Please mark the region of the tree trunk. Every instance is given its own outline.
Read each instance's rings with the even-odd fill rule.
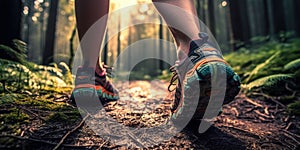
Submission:
[[[128,63],[127,61],[128,64],[127,65],[128,67],[126,68],[131,68],[131,51],[132,37],[132,33],[133,35],[132,30],[133,27],[129,27],[128,31],[129,29],[128,34],[128,45],[127,43],[128,47],[128,58],[127,56]]]
[[[0,43],[3,44],[8,44],[10,43],[12,39],[21,39],[21,32],[22,6],[22,1],[20,0],[1,0],[0,3],[0,17],[1,21],[0,28]]]
[[[28,8],[28,13],[25,19],[25,23],[27,27],[23,34],[24,34],[24,39],[23,39],[29,46],[30,42],[29,37],[30,35],[31,21],[32,23],[31,18],[33,15],[33,9],[34,1],[29,1],[27,0],[26,4]]]
[[[46,34],[45,45],[43,56],[43,64],[45,65],[50,63],[54,61],[54,46],[55,42],[56,28],[57,17],[58,5],[58,0],[52,0],[50,4],[49,16],[48,21]]]
[[[164,37],[163,36],[163,26],[164,28],[163,24],[163,20],[162,17],[159,17],[160,21],[159,30],[159,51],[160,49],[159,54],[160,55],[159,58],[165,58],[163,57],[164,53],[163,41],[162,41]],[[159,60],[159,68],[161,71],[164,70],[164,62],[161,60]]]
[[[298,16],[300,13],[300,8],[299,10],[300,6],[300,1],[298,0],[294,0],[294,11],[295,9],[294,14],[295,12],[294,16]],[[293,18],[295,19],[295,25],[296,35],[299,36],[300,36],[300,19]]]
[[[231,0],[229,1],[230,5],[230,8],[232,24],[233,34],[235,41],[235,42],[240,41],[246,42],[250,39],[249,26],[248,14],[246,10],[247,10],[246,0],[241,1],[235,0]],[[243,45],[235,45],[236,49],[237,48]]]
[[[226,15],[226,19],[228,26],[227,25],[228,31],[229,43],[229,47],[230,51],[235,51],[234,42],[234,36],[232,27],[232,23],[230,11],[230,8],[227,7],[225,11]]]
[[[208,24],[209,23],[208,25],[213,35],[214,35],[216,34],[215,29],[216,31],[215,22],[215,14],[214,5],[214,1],[212,0],[208,0],[208,12],[209,20]]]
[[[99,54],[102,55],[103,60],[104,64],[108,64],[108,58],[107,60],[108,54],[108,31],[106,31],[105,34],[105,38],[103,43],[106,44],[104,46],[103,53]]]
[[[117,60],[121,52],[121,16],[120,18],[121,14],[119,14],[118,19],[118,28],[117,43],[117,58],[116,58]],[[120,69],[120,62],[121,64],[120,60],[121,62],[120,58],[119,61],[117,63],[117,68]]]
[[[76,35],[76,31],[77,29],[76,25],[75,25],[72,32],[71,36],[69,40],[70,48],[70,53],[69,66],[71,69],[73,62],[75,53],[74,55],[74,39]]]
[[[272,15],[276,16],[272,18],[274,18],[274,21],[275,33],[278,33],[282,31],[285,31],[286,27],[285,26],[284,11],[283,4],[282,0],[272,0],[273,4],[273,10],[274,10],[272,14]]]

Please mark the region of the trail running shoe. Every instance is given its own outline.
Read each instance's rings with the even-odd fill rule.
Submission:
[[[177,119],[181,117],[187,117],[187,115],[180,115],[184,113],[189,115],[193,115],[192,120],[199,120],[204,119],[203,117],[211,97],[213,97],[217,95],[221,95],[223,104],[218,105],[221,107],[215,108],[218,114],[219,113],[222,105],[230,103],[239,92],[240,90],[240,78],[224,60],[221,53],[213,44],[209,42],[207,33],[200,33],[199,35],[200,39],[191,41],[190,46],[190,51],[187,58],[181,62],[177,62],[174,66],[169,69],[173,72],[173,76],[170,83],[169,88],[168,88],[170,92],[176,90],[175,95],[175,99],[171,108],[172,116],[173,119]],[[218,86],[224,84],[223,93],[222,97],[222,92],[218,93],[218,90],[212,90],[212,83]],[[171,88],[176,85],[176,89],[171,89]],[[194,107],[196,110],[190,110]],[[175,80],[177,82],[175,85]]]
[[[101,109],[100,105],[101,106],[109,102],[118,100],[119,98],[118,92],[116,89],[109,80],[107,76],[111,75],[111,68],[105,65],[104,64],[101,70],[99,65],[98,67],[97,65],[96,69],[92,68],[86,68],[80,67],[78,68],[76,77],[75,82],[75,87],[73,91],[71,96],[72,104],[79,106],[85,107],[85,109]],[[100,103],[101,101],[102,105]]]

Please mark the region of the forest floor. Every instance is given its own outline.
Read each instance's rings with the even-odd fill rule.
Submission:
[[[16,103],[6,103],[0,105],[1,114],[9,114],[17,109],[18,115],[23,114],[27,117],[27,121],[20,122],[14,126],[9,124],[9,116],[5,119],[1,119],[0,149],[93,149],[134,149],[142,147],[152,149],[178,149],[182,148],[203,149],[300,149],[300,117],[289,116],[284,105],[271,98],[267,99],[259,96],[252,98],[248,98],[242,93],[237,96],[235,101],[223,107],[223,113],[216,118],[213,125],[204,133],[198,134],[188,131],[183,131],[168,139],[160,141],[163,137],[153,137],[153,133],[138,133],[140,128],[152,127],[157,126],[165,122],[169,116],[169,112],[171,100],[165,98],[167,82],[157,80],[152,82],[144,81],[134,81],[130,84],[130,88],[126,88],[125,83],[118,82],[116,85],[120,92],[121,100],[110,103],[101,112],[94,116],[87,115],[82,119],[76,108],[66,104],[69,98],[69,93],[63,93],[50,95],[31,95],[32,101],[26,104],[25,99],[20,100]],[[48,108],[43,107],[35,101],[43,98]],[[101,122],[97,129],[92,130],[89,126],[99,124],[99,119]],[[137,130],[128,131],[125,127],[133,127]],[[97,135],[98,131],[104,135]],[[143,142],[146,138],[148,142]]]

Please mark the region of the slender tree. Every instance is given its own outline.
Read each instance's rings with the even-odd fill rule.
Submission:
[[[117,56],[118,58],[121,52],[121,14],[118,14],[118,32],[119,30],[117,37]],[[117,68],[120,68],[120,59],[117,64]]]
[[[54,61],[54,46],[55,42],[56,26],[57,18],[58,4],[58,0],[51,0],[50,6],[49,15],[48,21],[46,34],[45,45],[43,56],[43,64],[45,65]]]
[[[27,27],[28,28],[24,31],[23,35],[24,34],[23,38],[24,37],[23,41],[24,40],[29,46],[30,42],[29,38],[30,34],[31,24],[32,20],[31,22],[31,17],[32,17],[34,13],[33,14],[33,9],[34,1],[30,0],[27,0],[26,3],[26,5],[28,9],[28,13],[26,17],[24,17],[25,21],[24,21]]]
[[[209,21],[208,25],[213,35],[215,35],[216,32],[215,31],[216,28],[215,23],[215,15],[214,4],[215,4],[213,0],[208,0],[208,11]]]
[[[164,30],[163,32],[164,25],[163,27],[163,21],[162,17],[159,16],[160,21],[159,30],[159,40],[160,38],[159,47],[159,53],[160,57],[159,55],[160,58],[164,58],[164,51],[165,51],[163,46],[163,42],[161,41],[164,37],[163,34]],[[160,60],[159,63],[159,68],[160,70],[164,70],[164,62]]]
[[[300,13],[300,8],[299,10],[300,6],[300,1],[298,0],[294,0],[294,11],[295,9],[294,14],[295,12],[294,16],[298,16]],[[295,19],[295,25],[296,35],[299,36],[300,36],[300,19],[292,18]]]
[[[285,11],[283,7],[283,1],[281,0],[272,0],[272,4],[273,10],[274,10],[272,15],[276,16],[274,17],[274,21],[275,33],[278,33],[282,31],[285,31],[286,27],[285,25],[284,12]]]
[[[246,0],[241,1],[237,0],[229,0],[231,17],[233,33],[234,40],[237,41],[242,41],[246,42],[250,39],[250,35],[248,15],[247,9]]]
[[[20,39],[21,37],[21,28],[22,8],[22,1],[20,0],[1,0],[0,3],[0,17],[1,21],[0,26],[0,43],[5,44],[9,44],[12,39]]]
[[[70,49],[70,53],[69,66],[71,69],[74,58],[74,54],[75,56],[74,51],[74,39],[76,35],[76,33],[77,29],[76,24],[73,28],[71,36],[69,40]]]
[[[104,43],[105,45],[104,46],[103,53],[99,54],[103,56],[101,57],[104,59],[102,59],[105,64],[108,64],[108,58],[107,60],[108,54],[107,56],[108,52],[108,31],[106,31],[105,36]]]

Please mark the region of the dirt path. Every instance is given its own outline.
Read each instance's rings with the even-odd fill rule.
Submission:
[[[167,128],[151,130],[151,127],[156,127],[165,123],[169,117],[169,110],[172,99],[165,99],[167,82],[159,81],[135,81],[130,84],[124,83],[118,83],[116,84],[121,93],[121,100],[108,105],[95,116],[88,116],[71,124],[67,122],[46,122],[35,116],[32,123],[21,128],[28,128],[20,135],[13,135],[0,138],[7,138],[16,139],[19,148],[30,147],[30,149],[54,149],[52,148],[65,149],[133,149],[141,147],[158,149],[175,148],[214,149],[299,149],[300,141],[300,130],[299,117],[292,116],[288,116],[282,106],[270,100],[263,100],[260,98],[251,99],[242,94],[238,95],[235,101],[223,107],[223,113],[215,119],[213,126],[206,132],[202,134],[197,134],[187,131],[179,133],[172,137],[168,138],[168,136],[173,134],[172,128]],[[37,113],[35,108],[27,108],[27,110]],[[44,115],[50,112],[40,110]],[[2,147],[9,148],[4,145]]]

